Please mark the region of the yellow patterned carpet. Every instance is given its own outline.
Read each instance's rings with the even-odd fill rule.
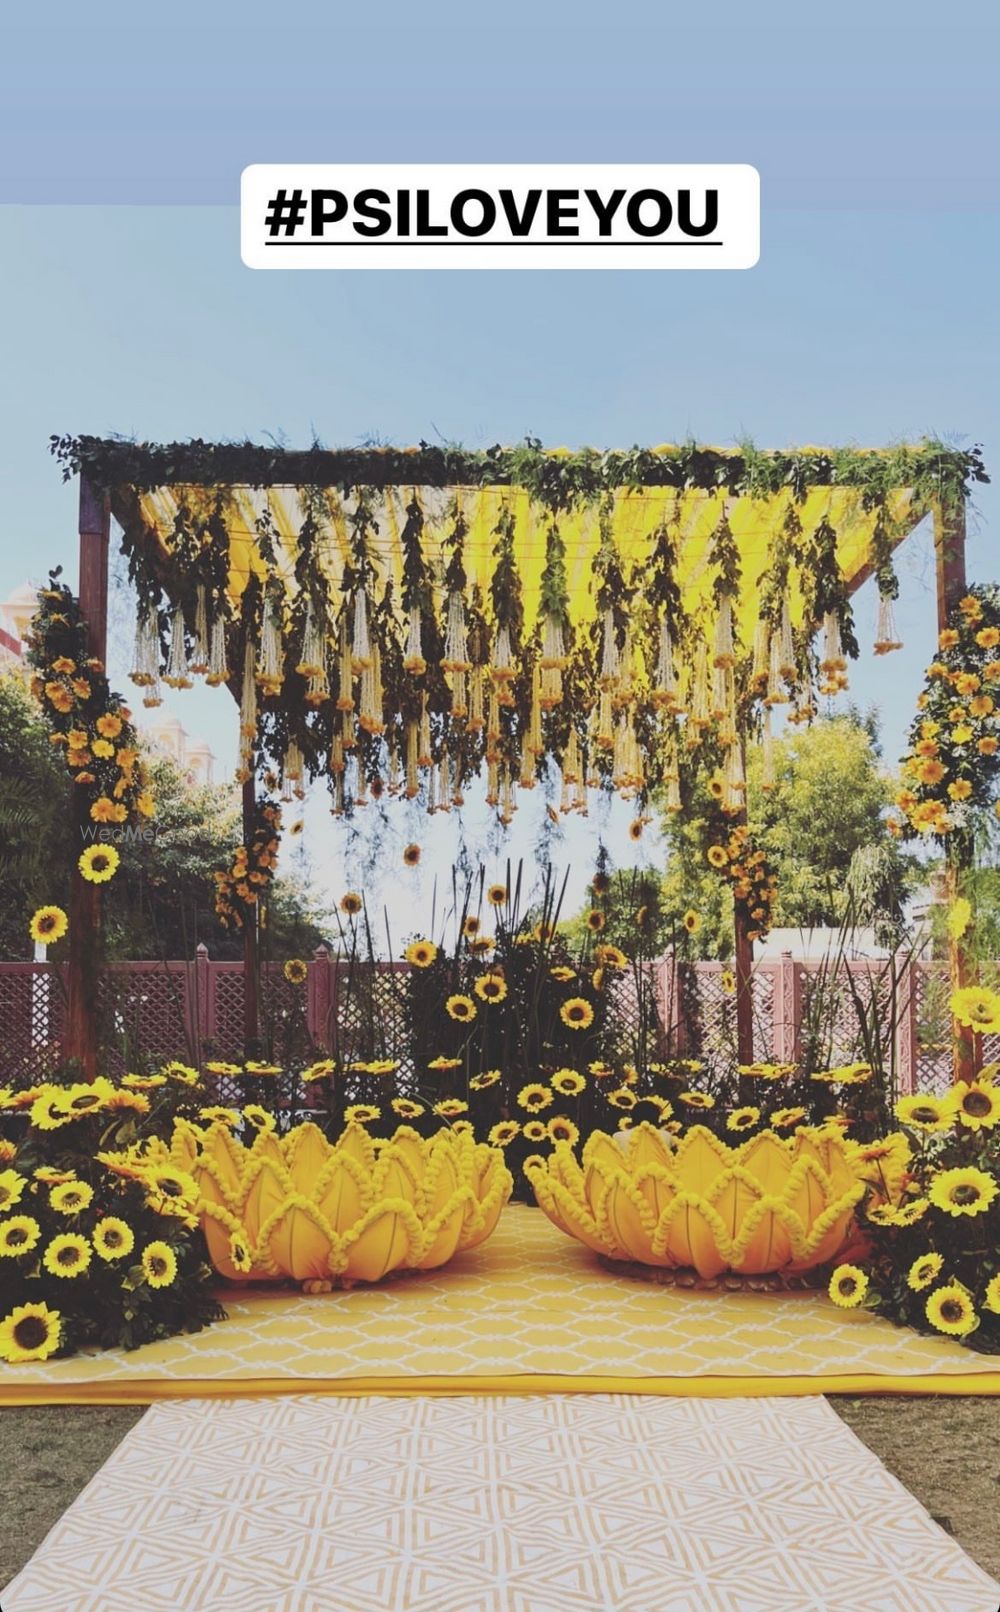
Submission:
[[[124,1440],[11,1585],[0,1592],[4,1612],[842,1612],[996,1612],[1000,1588],[962,1552],[821,1399],[710,1401],[619,1394],[342,1400],[309,1396],[218,1402],[191,1400],[155,1405]]]
[[[707,1397],[877,1391],[999,1394],[998,1363],[949,1341],[895,1328],[867,1312],[838,1311],[823,1293],[702,1292],[661,1286],[612,1272],[560,1232],[537,1210],[513,1205],[488,1243],[436,1273],[401,1278],[381,1286],[307,1297],[295,1291],[261,1289],[223,1294],[230,1319],[197,1334],[147,1346],[131,1354],[114,1351],[0,1370],[0,1403],[141,1402],[185,1396],[231,1397],[302,1392],[332,1394],[623,1392]]]

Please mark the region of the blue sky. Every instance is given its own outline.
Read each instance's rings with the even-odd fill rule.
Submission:
[[[0,488],[0,596],[59,562],[75,581],[75,498],[46,452],[51,431],[121,432],[151,438],[277,436],[291,443],[450,438],[478,446],[534,434],[551,444],[621,446],[694,436],[709,442],[882,444],[928,433],[983,446],[988,468],[1000,466],[1000,338],[994,310],[1000,189],[995,162],[997,8],[973,2],[947,25],[937,7],[843,0],[835,21],[782,0],[752,10],[721,0],[703,25],[675,7],[625,0],[610,13],[511,0],[501,16],[441,1],[415,10],[390,0],[371,19],[294,0],[278,14],[252,0],[145,15],[112,0],[91,15],[59,1],[10,25],[10,65],[0,112]],[[760,167],[764,205],[761,263],[748,273],[255,273],[240,264],[236,202],[240,168],[258,161],[401,160],[750,161]],[[901,554],[903,653],[881,663],[866,657],[853,678],[853,696],[881,708],[888,757],[898,754],[935,626],[930,543],[916,538]],[[230,760],[235,722],[223,693],[175,699],[176,714]],[[996,575],[997,490],[981,488],[969,555],[973,577]],[[306,840],[321,882],[336,891],[351,873],[316,802]],[[446,861],[452,827],[437,819],[424,884]],[[582,880],[591,847],[578,835],[568,850]],[[862,638],[870,642],[875,601],[859,599]],[[513,853],[531,845],[532,825],[519,818]],[[129,645],[112,652],[120,674]]]

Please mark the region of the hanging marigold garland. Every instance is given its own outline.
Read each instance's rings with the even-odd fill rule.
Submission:
[[[928,669],[925,687],[918,699],[918,711],[910,730],[908,751],[902,762],[904,784],[894,800],[903,817],[889,819],[893,831],[904,836],[928,835],[943,843],[958,833],[971,833],[974,812],[994,805],[1000,773],[1000,589],[995,585],[971,587],[939,636],[938,654]]]
[[[241,928],[262,912],[277,864],[281,827],[281,808],[275,803],[263,797],[256,800],[254,819],[249,842],[238,847],[229,866],[213,875],[216,887],[215,910],[223,926]]]
[[[76,600],[56,570],[50,573],[49,585],[38,594],[38,610],[31,623],[28,661],[35,671],[30,688],[43,709],[51,729],[51,741],[60,747],[75,787],[83,793],[89,819],[96,825],[120,827],[153,817],[155,808],[130,711],[120,696],[111,690],[102,661],[89,655],[86,629]]]

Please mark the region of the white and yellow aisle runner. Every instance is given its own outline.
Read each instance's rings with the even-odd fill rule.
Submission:
[[[8,1612],[717,1612],[996,1612],[1000,1590],[931,1519],[820,1398],[708,1400],[618,1395],[553,1395],[533,1397],[377,1398],[284,1397],[260,1400],[168,1401],[152,1407],[80,1496],[0,1600]]]

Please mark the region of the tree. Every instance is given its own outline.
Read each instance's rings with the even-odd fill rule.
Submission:
[[[215,914],[213,872],[230,864],[242,832],[236,787],[190,787],[172,760],[149,751],[146,758],[157,813],[146,835],[118,844],[121,864],[113,880],[104,887],[105,947],[107,959],[190,958],[199,941],[217,958],[242,956],[240,933],[224,928]],[[0,870],[5,898],[0,903],[0,957],[30,957],[28,923],[33,909],[48,902],[66,906],[74,845],[70,782],[60,751],[50,744],[47,726],[21,679],[15,675],[0,677]],[[268,948],[275,957],[311,951],[326,938],[321,913],[299,879],[275,878],[269,898]]]
[[[893,780],[882,765],[874,719],[851,712],[820,719],[811,726],[789,731],[774,741],[775,787],[768,791],[761,788],[763,765],[760,749],[752,749],[748,758],[748,809],[752,835],[778,873],[778,900],[773,921],[780,926],[837,925],[845,912],[849,876],[855,854],[866,847],[880,846],[879,879],[897,895],[915,881],[917,859],[902,855],[887,834],[882,814],[892,800]],[[733,948],[731,899],[725,884],[707,867],[704,854],[704,823],[708,813],[707,780],[699,776],[688,811],[665,818],[664,831],[672,850],[663,882],[663,909],[667,919],[679,925],[686,910],[695,910],[701,918],[700,949],[703,956],[731,957]]]

